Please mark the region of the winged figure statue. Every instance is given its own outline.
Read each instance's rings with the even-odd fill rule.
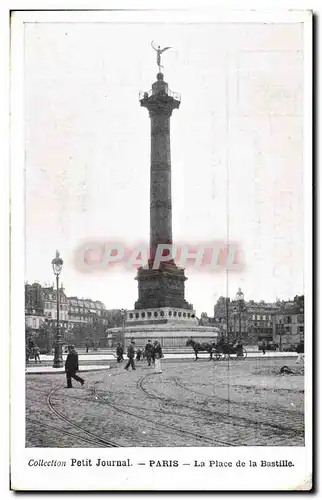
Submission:
[[[162,49],[161,50],[160,45],[156,46],[152,40],[151,44],[152,48],[157,52],[157,64],[159,67],[159,72],[161,72],[161,68],[163,68],[163,66],[161,64],[161,54],[165,51],[174,47],[165,47]]]

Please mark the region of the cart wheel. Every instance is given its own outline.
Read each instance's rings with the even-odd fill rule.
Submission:
[[[243,347],[242,352],[239,352],[237,356],[237,359],[244,360],[245,360],[247,356],[247,352]]]
[[[213,361],[218,361],[220,358],[220,354],[216,352],[213,352],[213,353],[212,357]]]

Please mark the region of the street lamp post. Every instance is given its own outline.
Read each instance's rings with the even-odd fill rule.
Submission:
[[[60,368],[63,366],[62,349],[62,344],[60,327],[59,320],[60,322],[59,314],[60,310],[59,309],[60,306],[59,301],[59,277],[61,273],[63,264],[63,260],[62,260],[58,251],[56,251],[56,257],[52,261],[52,265],[53,271],[56,277],[57,302],[57,317],[56,334],[55,351],[54,355],[53,368]]]
[[[279,341],[280,339],[279,345],[279,349],[281,353],[283,349],[283,343],[282,336],[284,333],[284,325],[281,323],[280,322],[279,329],[279,335],[280,333]]]
[[[238,306],[239,322],[239,339],[241,340],[242,335],[241,328],[241,323],[242,313],[244,310],[244,295],[240,288],[239,287],[237,294],[236,293],[236,298]]]
[[[227,326],[226,331],[226,341],[230,340],[229,339],[229,300],[227,296],[226,299],[226,322]]]
[[[122,345],[124,349],[125,347],[125,311],[122,307],[121,311],[122,319]]]

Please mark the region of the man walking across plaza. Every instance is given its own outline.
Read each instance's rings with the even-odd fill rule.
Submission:
[[[145,347],[145,353],[148,364],[148,366],[151,366],[151,360],[153,357],[153,353],[154,349],[152,344],[150,340],[149,339]]]
[[[40,351],[39,347],[35,345],[34,349],[33,347],[33,351],[35,362],[36,364],[37,362],[38,360],[40,364],[41,363],[40,356]]]
[[[116,352],[117,358],[117,363],[121,363],[124,359],[123,358],[123,347],[120,342],[118,343],[117,344]]]
[[[296,348],[296,351],[298,355],[296,362],[297,364],[302,363],[303,363],[304,359],[304,342],[302,339]]]
[[[125,368],[127,371],[130,365],[132,368],[132,370],[136,370],[134,362],[135,351],[134,348],[135,343],[132,339],[128,347],[127,353],[128,361],[125,367]]]
[[[67,381],[67,388],[72,388],[72,383],[71,379],[73,378],[77,381],[81,383],[82,387],[84,384],[84,379],[75,374],[78,370],[79,372],[78,358],[78,354],[73,345],[69,345],[68,348],[69,354],[68,352],[67,358],[65,364],[65,369]]]

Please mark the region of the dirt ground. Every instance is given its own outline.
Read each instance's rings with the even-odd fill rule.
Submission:
[[[92,448],[115,446],[129,447],[254,446],[304,446],[304,384],[303,367],[295,363],[295,358],[257,358],[240,361],[214,361],[168,360],[163,362],[163,374],[154,374],[154,367],[148,367],[145,362],[138,362],[136,371],[124,371],[124,365],[115,365],[109,370],[84,373],[86,382],[83,388],[74,380],[72,389],[66,389],[65,375],[26,375],[26,447],[88,447]],[[282,365],[288,365],[295,373],[291,375],[279,375]]]

